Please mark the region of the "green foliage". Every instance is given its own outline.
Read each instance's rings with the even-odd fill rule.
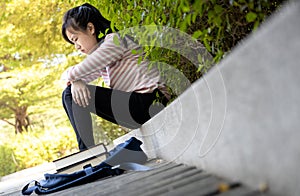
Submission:
[[[89,2],[99,7],[102,13],[108,17],[112,22],[112,26],[122,30],[130,27],[142,25],[154,25],[165,26],[177,29],[187,33],[202,43],[205,47],[212,55],[215,63],[221,60],[240,40],[253,31],[273,12],[274,12],[284,0],[261,0],[257,1],[249,0],[222,0],[218,1],[214,0],[164,0],[156,1],[152,0],[148,1],[138,0],[90,0]],[[191,83],[199,78],[211,67],[212,63],[202,66],[196,65],[180,55],[176,55],[177,51],[176,52],[164,49],[165,48],[146,47],[150,61],[163,62],[173,66],[186,76]]]
[[[3,4],[2,5],[2,14],[0,17],[0,40],[1,44],[0,51],[0,62],[10,69],[17,67],[26,67],[30,66],[40,59],[51,59],[51,54],[59,54],[64,52],[70,50],[61,38],[60,32],[62,16],[66,9],[67,9],[75,4],[73,3],[68,4],[62,1],[52,1],[44,0],[40,1],[10,0]]]
[[[17,171],[17,167],[16,162],[14,156],[14,152],[12,148],[10,146],[6,145],[0,145],[0,177],[14,172]]]
[[[59,88],[53,88],[55,79],[58,77],[52,73],[55,72],[55,69],[46,68],[44,64],[38,63],[40,64],[33,65],[29,68],[15,68],[14,71],[3,73],[1,75],[4,79],[0,79],[0,107],[1,111],[0,115],[0,119],[5,121],[13,125],[16,129],[16,133],[24,131],[24,129],[28,129],[23,126],[29,126],[30,124],[28,109],[32,106],[43,103],[47,102],[48,104],[51,98],[58,96]],[[38,113],[38,110],[35,110],[35,113]],[[11,121],[11,119],[15,119],[15,121]]]
[[[21,134],[16,136],[15,141],[12,145],[15,153],[16,159],[19,163],[20,167],[26,168],[31,167],[44,162],[49,162],[62,156],[68,154],[77,150],[76,139],[74,136],[74,132],[70,129],[62,129],[54,128],[56,129],[42,131],[41,133],[35,132],[30,132]],[[23,146],[18,146],[21,144]]]
[[[35,166],[46,162],[50,162],[61,157],[65,156],[78,151],[77,144],[74,132],[70,128],[64,127],[58,128],[54,127],[51,129],[47,129],[43,131],[27,132],[20,134],[16,135],[16,137],[10,141],[6,141],[3,145],[0,146],[0,175],[2,176],[23,169]]]
[[[121,126],[110,123],[110,122],[96,116],[97,115],[92,115],[94,121],[93,126],[95,143],[101,143],[108,144],[115,139],[127,133],[129,131],[125,128],[121,127]]]
[[[61,21],[63,13],[70,7],[74,6],[74,2],[67,4],[62,1],[52,1],[44,0],[40,1],[12,0],[7,0],[4,2],[0,3],[1,9],[3,14],[0,15],[0,65],[4,66],[4,72],[0,72],[0,119],[15,127],[15,133],[27,131],[32,122],[30,118],[30,113],[41,113],[41,107],[35,107],[34,111],[30,110],[35,106],[39,106],[45,102],[49,103],[53,102],[53,97],[59,96],[58,92],[59,88],[53,88],[59,76],[57,74],[60,69],[53,65],[54,60],[58,59],[57,55],[67,51],[71,51],[71,47],[66,45],[60,34]]]

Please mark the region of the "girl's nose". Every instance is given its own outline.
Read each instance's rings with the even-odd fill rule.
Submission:
[[[75,49],[79,50],[81,47],[79,44],[75,43]]]

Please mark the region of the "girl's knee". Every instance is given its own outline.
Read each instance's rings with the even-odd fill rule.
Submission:
[[[68,85],[64,90],[62,94],[64,95],[67,94],[71,94],[71,85]]]
[[[68,97],[72,97],[71,90],[71,86],[70,85],[66,87],[62,93],[62,99],[64,102],[67,98],[68,100]]]

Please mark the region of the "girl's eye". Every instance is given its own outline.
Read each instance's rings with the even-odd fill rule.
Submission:
[[[74,44],[78,39],[77,37],[73,38],[75,37],[71,38],[71,40]]]

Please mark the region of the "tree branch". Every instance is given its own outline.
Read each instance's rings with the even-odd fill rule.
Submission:
[[[14,126],[15,128],[15,124],[8,121],[9,120],[4,119],[0,119],[1,120],[9,124],[10,125]]]
[[[5,107],[9,108],[11,110],[15,113],[17,110],[18,109],[14,108],[13,107],[9,105],[4,102],[1,102],[0,100],[0,107],[4,106]]]

